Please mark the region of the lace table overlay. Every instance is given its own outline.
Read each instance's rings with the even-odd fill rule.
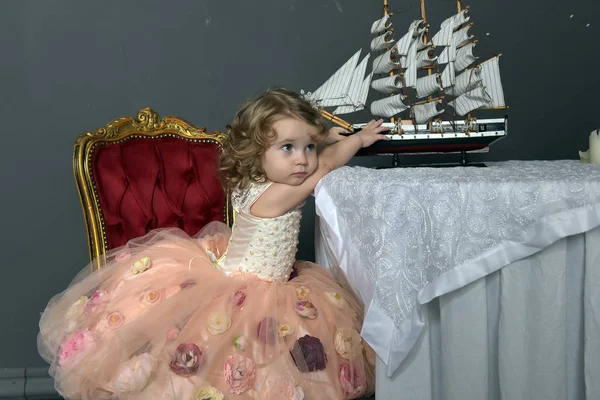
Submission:
[[[320,191],[326,192],[333,202],[338,223],[344,228],[344,237],[360,256],[361,267],[365,269],[379,304],[399,329],[411,317],[419,292],[447,272],[456,269],[493,248],[509,242],[526,242],[537,236],[538,223],[551,216],[557,217],[578,210],[600,210],[600,166],[566,161],[516,161],[495,163],[485,168],[402,168],[379,170],[356,167],[345,167],[328,174],[320,183],[316,194],[318,203]]]

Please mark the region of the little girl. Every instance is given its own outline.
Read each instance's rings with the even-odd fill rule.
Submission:
[[[278,88],[245,103],[235,117],[223,151],[220,167],[225,188],[232,191],[232,203],[237,215],[232,230],[221,223],[210,223],[193,239],[178,229],[159,229],[107,253],[107,266],[93,273],[82,272],[65,291],[52,299],[41,317],[38,343],[40,354],[51,364],[50,373],[55,379],[57,389],[66,399],[170,399],[174,400],[259,399],[321,400],[358,398],[373,392],[374,353],[359,337],[362,320],[362,306],[351,293],[341,288],[324,269],[312,263],[295,261],[302,205],[322,176],[346,163],[358,150],[384,138],[382,121],[372,121],[358,133],[343,139],[335,127],[328,131],[317,110],[295,93]],[[336,142],[318,153],[316,147],[325,142]]]

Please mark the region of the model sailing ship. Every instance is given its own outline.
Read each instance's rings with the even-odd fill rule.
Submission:
[[[361,50],[357,51],[342,67],[314,92],[304,93],[305,97],[318,107],[326,118],[353,132],[367,124],[350,124],[338,116],[353,113],[365,109],[367,98],[372,89],[379,93],[381,98],[374,101],[368,107],[372,115],[389,120],[385,124],[389,127],[391,140],[376,142],[368,151],[378,153],[457,152],[463,152],[484,149],[493,142],[507,135],[507,117],[477,120],[471,111],[484,109],[501,110],[506,108],[499,70],[499,54],[479,64],[473,52],[477,42],[469,32],[471,25],[468,7],[462,10],[460,0],[457,1],[458,12],[442,22],[440,30],[432,36],[425,18],[425,0],[421,0],[421,18],[412,22],[407,31],[400,39],[395,41],[388,1],[384,0],[383,17],[372,24],[371,32],[374,37],[371,43],[371,53],[360,60]],[[373,59],[371,72],[365,76],[371,55]],[[326,110],[334,107],[332,112]]]

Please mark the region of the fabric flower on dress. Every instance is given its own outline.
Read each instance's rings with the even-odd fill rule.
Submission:
[[[211,250],[207,249],[206,248],[206,252],[208,256],[210,262],[213,267],[217,267],[218,265],[218,259],[216,255]]]
[[[278,342],[279,332],[278,334],[279,323],[275,318],[271,317],[266,317],[259,323],[257,332],[258,338],[261,342],[266,344],[273,345]]]
[[[113,312],[109,314],[108,315],[106,319],[106,320],[108,328],[113,329],[117,329],[123,325],[125,318],[120,312]]]
[[[190,400],[224,400],[224,395],[220,390],[216,388],[211,386],[207,386],[199,389],[191,396]]]
[[[193,279],[188,279],[180,284],[180,288],[182,289],[186,289],[192,287],[196,285],[196,281]]]
[[[318,317],[318,312],[316,308],[312,302],[305,300],[301,300],[296,303],[295,309],[296,313],[302,317],[310,319],[314,319]]]
[[[306,300],[310,291],[308,288],[302,285],[301,285],[296,288],[296,293],[299,300]]]
[[[141,259],[137,261],[132,265],[130,269],[131,273],[135,275],[140,274],[144,272],[150,268],[152,264],[151,259],[148,257],[142,257]]]
[[[90,314],[95,314],[104,311],[108,302],[108,292],[105,290],[98,290],[86,301],[84,309],[85,313]]]
[[[234,294],[232,298],[232,302],[236,307],[240,307],[240,308],[244,305],[246,297],[246,291],[244,290],[239,290],[234,293]]]
[[[77,318],[83,314],[88,298],[87,296],[83,296],[79,298],[78,299],[78,300],[73,303],[69,309],[66,314],[67,318]]]
[[[218,258],[217,254],[221,254],[218,247],[217,241],[213,235],[207,235],[202,238],[202,240],[205,244],[204,249],[207,255],[209,260],[214,267],[216,267],[218,263]]]
[[[199,367],[205,363],[202,350],[194,343],[183,343],[178,346],[169,366],[171,371],[178,375],[186,377],[193,375],[198,371]]]
[[[247,347],[248,343],[247,337],[244,335],[239,334],[234,337],[233,344],[236,349],[243,351],[245,351]]]
[[[284,396],[284,399],[289,400],[303,400],[304,398],[304,392],[302,388],[302,387],[294,385],[293,383],[289,382],[285,387],[284,385],[281,395]]]
[[[61,366],[66,366],[73,362],[73,360],[89,350],[95,342],[95,337],[93,333],[87,329],[78,329],[68,336],[60,346],[58,358],[58,364]]]
[[[304,392],[302,387],[296,385],[292,379],[287,379],[281,376],[273,375],[275,376],[269,377],[258,386],[256,393],[252,396],[257,399],[297,400],[304,400]]]
[[[330,304],[340,309],[343,308],[346,303],[346,301],[338,292],[334,291],[325,291],[324,295]]]
[[[209,332],[213,335],[217,335],[222,333],[228,330],[231,325],[231,318],[228,313],[222,312],[213,312],[208,317],[207,324],[207,328]]]
[[[151,306],[157,303],[163,299],[165,294],[165,293],[164,289],[160,290],[157,290],[147,291],[142,295],[141,300],[142,304],[146,306]]]
[[[172,341],[174,341],[179,336],[180,330],[178,327],[171,327],[167,333],[167,340]]]
[[[366,378],[362,370],[356,364],[342,363],[339,368],[339,379],[342,390],[346,399],[353,399],[361,397],[364,393],[366,389]]]
[[[362,354],[362,340],[360,336],[356,330],[352,328],[337,328],[334,339],[334,346],[339,355],[345,359],[352,360]]]
[[[234,394],[240,394],[242,393],[251,387],[254,381],[255,373],[255,364],[251,359],[241,356],[231,356],[225,361],[224,372],[224,377],[226,382],[229,387],[229,391]]]
[[[116,254],[115,259],[115,260],[119,262],[122,261],[129,259],[131,257],[131,253],[127,251],[123,251]]]
[[[121,366],[113,383],[113,386],[116,391],[123,394],[132,393],[138,393],[145,388],[156,366],[157,359],[148,353],[144,353],[130,359]]]
[[[326,369],[327,358],[325,354],[324,348],[321,342],[318,338],[309,335],[305,335],[296,341],[290,353],[293,359],[295,364],[301,372],[309,372]]]
[[[66,314],[67,326],[67,332],[72,332],[77,326],[77,319],[83,315],[85,309],[85,305],[88,299],[88,296],[83,296],[73,303],[69,309]]]
[[[293,334],[295,331],[295,326],[292,325],[287,323],[284,323],[279,325],[279,336],[282,337]]]

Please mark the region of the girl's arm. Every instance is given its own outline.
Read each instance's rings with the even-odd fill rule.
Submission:
[[[345,165],[362,147],[367,147],[380,140],[390,140],[382,132],[388,129],[382,126],[383,120],[376,121],[372,120],[360,132],[329,146],[320,153],[318,159],[318,167],[304,182],[296,186],[279,183],[273,183],[259,198],[251,208],[252,214],[261,217],[274,217],[282,215],[300,204],[310,195],[321,178],[331,171]]]
[[[321,144],[325,147],[333,144],[338,142],[338,141],[346,139],[347,137],[342,135],[342,133],[350,133],[349,131],[341,127],[331,127],[328,132],[328,136],[323,140]]]

